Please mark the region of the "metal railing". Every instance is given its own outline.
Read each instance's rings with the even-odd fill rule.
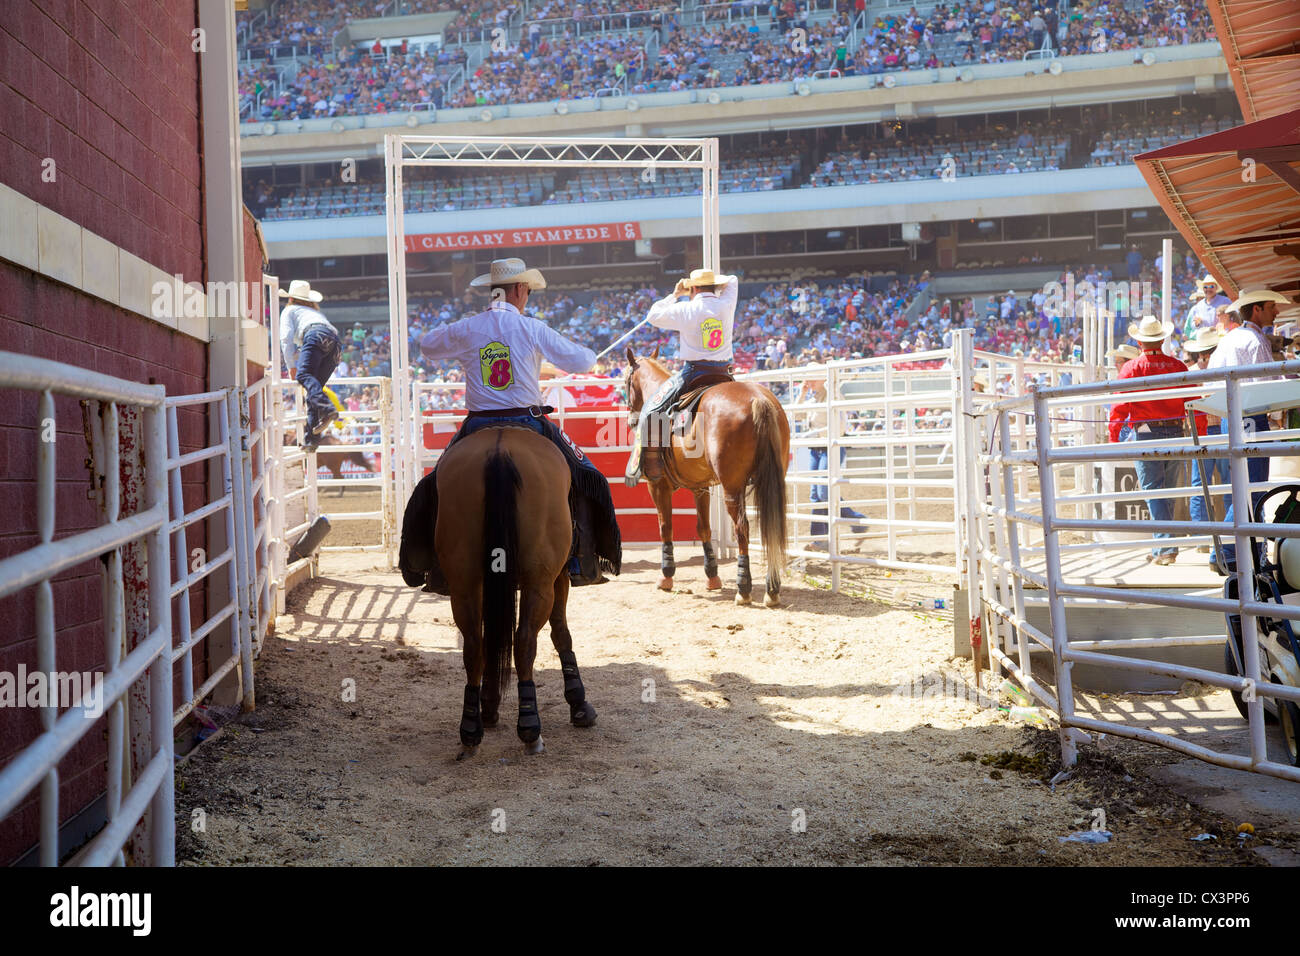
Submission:
[[[1093,732],[1153,743],[1217,765],[1300,781],[1300,768],[1269,759],[1262,698],[1300,703],[1300,687],[1274,682],[1262,671],[1256,617],[1300,621],[1300,607],[1262,601],[1255,592],[1255,557],[1250,538],[1300,538],[1300,524],[1254,523],[1251,508],[1235,507],[1231,521],[1121,520],[1104,513],[1107,505],[1123,498],[1179,500],[1230,492],[1235,503],[1251,502],[1252,495],[1279,483],[1249,479],[1248,458],[1300,455],[1300,430],[1252,432],[1248,417],[1281,405],[1259,405],[1253,381],[1300,374],[1300,361],[1153,376],[1143,380],[1142,402],[1222,396],[1227,436],[1130,441],[1115,445],[1062,437],[1057,426],[1062,408],[1087,409],[1094,423],[1106,421],[1100,412],[1134,387],[1131,380],[1041,388],[1026,396],[995,401],[970,422],[979,474],[985,475],[986,492],[973,498],[979,592],[972,614],[982,607],[992,663],[1014,676],[1031,695],[1058,715],[1063,764],[1075,763],[1078,744]],[[1150,727],[1080,713],[1072,672],[1076,663],[1126,673],[1198,681],[1239,694],[1247,711],[1248,754],[1226,752]],[[1235,599],[1165,588],[1104,586],[1079,580],[1080,570],[1067,560],[1075,551],[1208,545],[1215,534],[1236,543]],[[1068,607],[1079,604],[1118,610],[1140,606],[1207,612],[1207,634],[1163,637],[1118,636],[1102,641],[1072,639]],[[1091,470],[1131,461],[1197,462],[1226,459],[1231,482],[1207,488],[1177,480],[1171,486],[1135,492],[1097,491],[1094,479],[1067,488],[1061,478],[1081,465]],[[1173,648],[1229,642],[1225,633],[1216,631],[1226,615],[1237,615],[1244,636],[1236,675],[1171,661]],[[1046,631],[1027,617],[1033,591],[1045,597],[1051,623]],[[1054,687],[1033,675],[1031,653],[1051,655]],[[1033,438],[1027,447],[1012,440],[1012,417],[1032,422]],[[1017,476],[1029,471],[1039,486],[1027,494]],[[1145,658],[1121,653],[1138,648]],[[1127,540],[1113,538],[1117,532],[1135,536]]]
[[[87,866],[125,862],[127,842],[134,842],[134,862],[171,865],[174,854],[171,622],[168,594],[167,439],[163,387],[144,385],[30,356],[0,352],[0,387],[39,392],[36,455],[37,544],[0,562],[0,598],[35,587],[37,668],[53,679],[59,667],[51,578],[84,562],[103,558],[105,671],[98,695],[106,724],[107,768],[106,825],[72,861]],[[60,714],[59,701],[46,700],[40,709],[41,733],[0,770],[0,819],[12,812],[35,788],[40,787],[38,859],[43,866],[59,864],[59,762],[98,725],[93,705],[77,701]],[[94,403],[88,408],[93,442],[103,452],[97,480],[102,524],[56,540],[56,466],[55,393]],[[142,542],[147,555],[142,565],[137,546]],[[138,420],[142,430],[138,438],[131,426]],[[122,503],[136,511],[123,517]]]
[[[322,456],[327,458],[359,452],[376,454],[380,469],[370,477],[315,478],[316,489],[374,487],[381,491],[380,510],[361,512],[327,512],[330,521],[377,521],[380,525],[380,541],[370,545],[324,546],[323,551],[348,550],[383,551],[388,553],[390,562],[395,562],[398,537],[396,511],[392,481],[388,479],[392,444],[391,425],[392,421],[391,378],[372,376],[330,379],[330,389],[376,386],[380,391],[378,409],[346,409],[340,411],[338,422],[343,425],[370,423],[379,430],[376,442],[345,442],[329,445],[322,444],[316,449],[315,457],[319,469]]]

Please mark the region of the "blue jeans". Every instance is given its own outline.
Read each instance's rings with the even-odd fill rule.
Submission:
[[[308,330],[303,337],[303,345],[298,354],[297,371],[297,381],[307,391],[308,432],[312,431],[325,415],[333,409],[333,405],[323,391],[324,386],[337,367],[341,356],[341,344],[337,335],[325,326],[316,326]]]
[[[810,447],[811,469],[817,471],[828,470],[829,453],[826,447]],[[810,492],[810,501],[814,503],[825,503],[829,501],[827,485],[813,485]],[[828,530],[826,523],[816,522],[811,524],[810,532],[813,536],[826,534]],[[841,505],[840,517],[862,518],[866,517],[850,507]],[[840,467],[844,466],[847,455],[847,448],[840,447]],[[813,514],[826,514],[828,509],[813,508]]]
[[[1181,485],[1182,462],[1175,459],[1158,459],[1148,460],[1138,459],[1135,463],[1139,486],[1144,490],[1158,490],[1177,487]],[[1182,436],[1182,425],[1156,422],[1149,425],[1147,431],[1128,430],[1123,436],[1123,440],[1132,442],[1173,438]],[[1173,520],[1174,500],[1169,498],[1153,498],[1145,500],[1153,522],[1165,522]],[[1178,547],[1160,547],[1151,549],[1154,556],[1177,555]],[[1169,538],[1173,535],[1167,532],[1154,532],[1155,538]]]
[[[1266,481],[1269,476],[1269,457],[1264,457],[1247,458],[1248,476],[1251,483]],[[1268,432],[1270,427],[1267,415],[1257,415],[1244,418],[1243,424],[1249,440],[1251,432],[1257,433]],[[1235,568],[1235,539],[1229,536],[1222,540],[1222,559],[1229,569]],[[1224,519],[1225,523],[1233,521],[1233,504],[1231,495],[1225,495],[1226,513]],[[1267,492],[1254,490],[1251,494],[1251,519],[1255,507]],[[1227,435],[1228,423],[1221,420],[1218,433]],[[1229,463],[1224,461],[1225,466]]]
[[[1206,459],[1197,463],[1207,487],[1211,487],[1216,484],[1228,484],[1228,462],[1224,459]],[[1206,506],[1206,498],[1201,494],[1191,497],[1189,507],[1191,520],[1201,522],[1210,521],[1210,514]],[[1230,495],[1226,498],[1230,503]]]

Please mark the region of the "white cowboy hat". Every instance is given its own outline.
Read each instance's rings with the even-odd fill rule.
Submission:
[[[1221,284],[1212,275],[1208,274],[1203,278],[1197,281],[1198,287],[1202,287],[1207,284],[1211,284],[1221,288]]]
[[[1239,312],[1241,308],[1249,304],[1265,302],[1274,302],[1280,305],[1290,305],[1290,300],[1281,294],[1268,289],[1258,288],[1241,289],[1238,298],[1226,307],[1228,311]]]
[[[517,283],[526,283],[531,291],[544,290],[547,286],[546,281],[538,269],[529,269],[523,260],[518,258],[492,260],[489,273],[477,276],[468,285],[476,288]]]
[[[1143,317],[1139,323],[1130,323],[1127,330],[1130,337],[1140,342],[1161,342],[1173,332],[1173,324],[1172,320],[1163,321],[1156,317],[1148,315]]]
[[[288,298],[309,301],[317,303],[321,302],[323,297],[321,293],[312,290],[307,280],[293,280],[290,284],[288,291],[280,290],[279,294]]]
[[[1141,354],[1139,349],[1128,344],[1124,344],[1106,351],[1106,356],[1121,361],[1127,361],[1137,357]]]
[[[1184,343],[1185,350],[1190,353],[1198,353],[1214,349],[1220,342],[1223,336],[1217,327],[1199,328],[1193,338]]]

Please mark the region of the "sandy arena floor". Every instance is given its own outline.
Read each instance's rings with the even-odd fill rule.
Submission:
[[[455,762],[464,672],[447,599],[406,588],[375,554],[335,553],[322,558],[322,576],[296,591],[257,663],[258,710],[235,720],[183,762],[178,771],[178,857],[188,864],[1049,864],[1053,865],[1258,864],[1263,859],[1233,838],[1236,821],[1196,808],[1172,790],[1123,765],[1123,748],[1088,755],[1071,780],[1051,790],[1042,779],[1055,771],[1055,734],[1023,728],[974,695],[970,663],[951,659],[951,619],[828,592],[821,579],[790,572],[781,609],[734,606],[734,562],[723,563],[724,591],[706,593],[699,554],[682,545],[675,593],[659,593],[657,551],[629,551],[621,579],[572,592],[569,614],[578,660],[600,722],[590,730],[570,727],[555,650],[543,636],[536,678],[547,752],[527,758],[515,734],[513,689],[475,759]],[[1057,837],[1088,827],[1100,807],[1115,840],[1104,845],[1061,844]],[[206,811],[207,832],[193,833],[188,823],[196,806]],[[1219,842],[1190,843],[1203,830],[1221,834]],[[355,680],[356,702],[342,700],[346,679]],[[1003,767],[982,763],[1002,753]]]

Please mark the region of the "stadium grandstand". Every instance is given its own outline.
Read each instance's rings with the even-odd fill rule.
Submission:
[[[529,137],[541,131],[585,137],[718,136],[723,263],[744,278],[736,331],[737,363],[746,369],[947,345],[954,328],[973,325],[978,347],[1050,361],[1070,361],[1081,330],[1071,318],[1047,315],[1042,288],[1052,281],[1150,282],[1159,295],[1156,259],[1162,239],[1177,235],[1129,162],[1140,153],[1241,122],[1208,13],[1165,0],[1094,3],[981,2],[907,5],[885,2],[606,3],[274,0],[239,14],[244,201],[263,223],[274,272],[323,290],[330,316],[357,334],[343,361],[354,374],[386,374],[389,347],[382,144],[385,131]],[[440,167],[408,170],[405,185],[410,336],[476,308],[464,285],[493,258],[519,254],[545,270],[551,287],[535,304],[540,317],[599,350],[614,342],[699,257],[698,174],[684,169]],[[625,223],[638,238],[599,242],[549,242],[512,249],[459,246],[476,230]],[[1173,311],[1182,317],[1205,269],[1177,242]],[[672,354],[672,339],[646,327],[630,342]],[[431,366],[422,375],[455,374]]]

